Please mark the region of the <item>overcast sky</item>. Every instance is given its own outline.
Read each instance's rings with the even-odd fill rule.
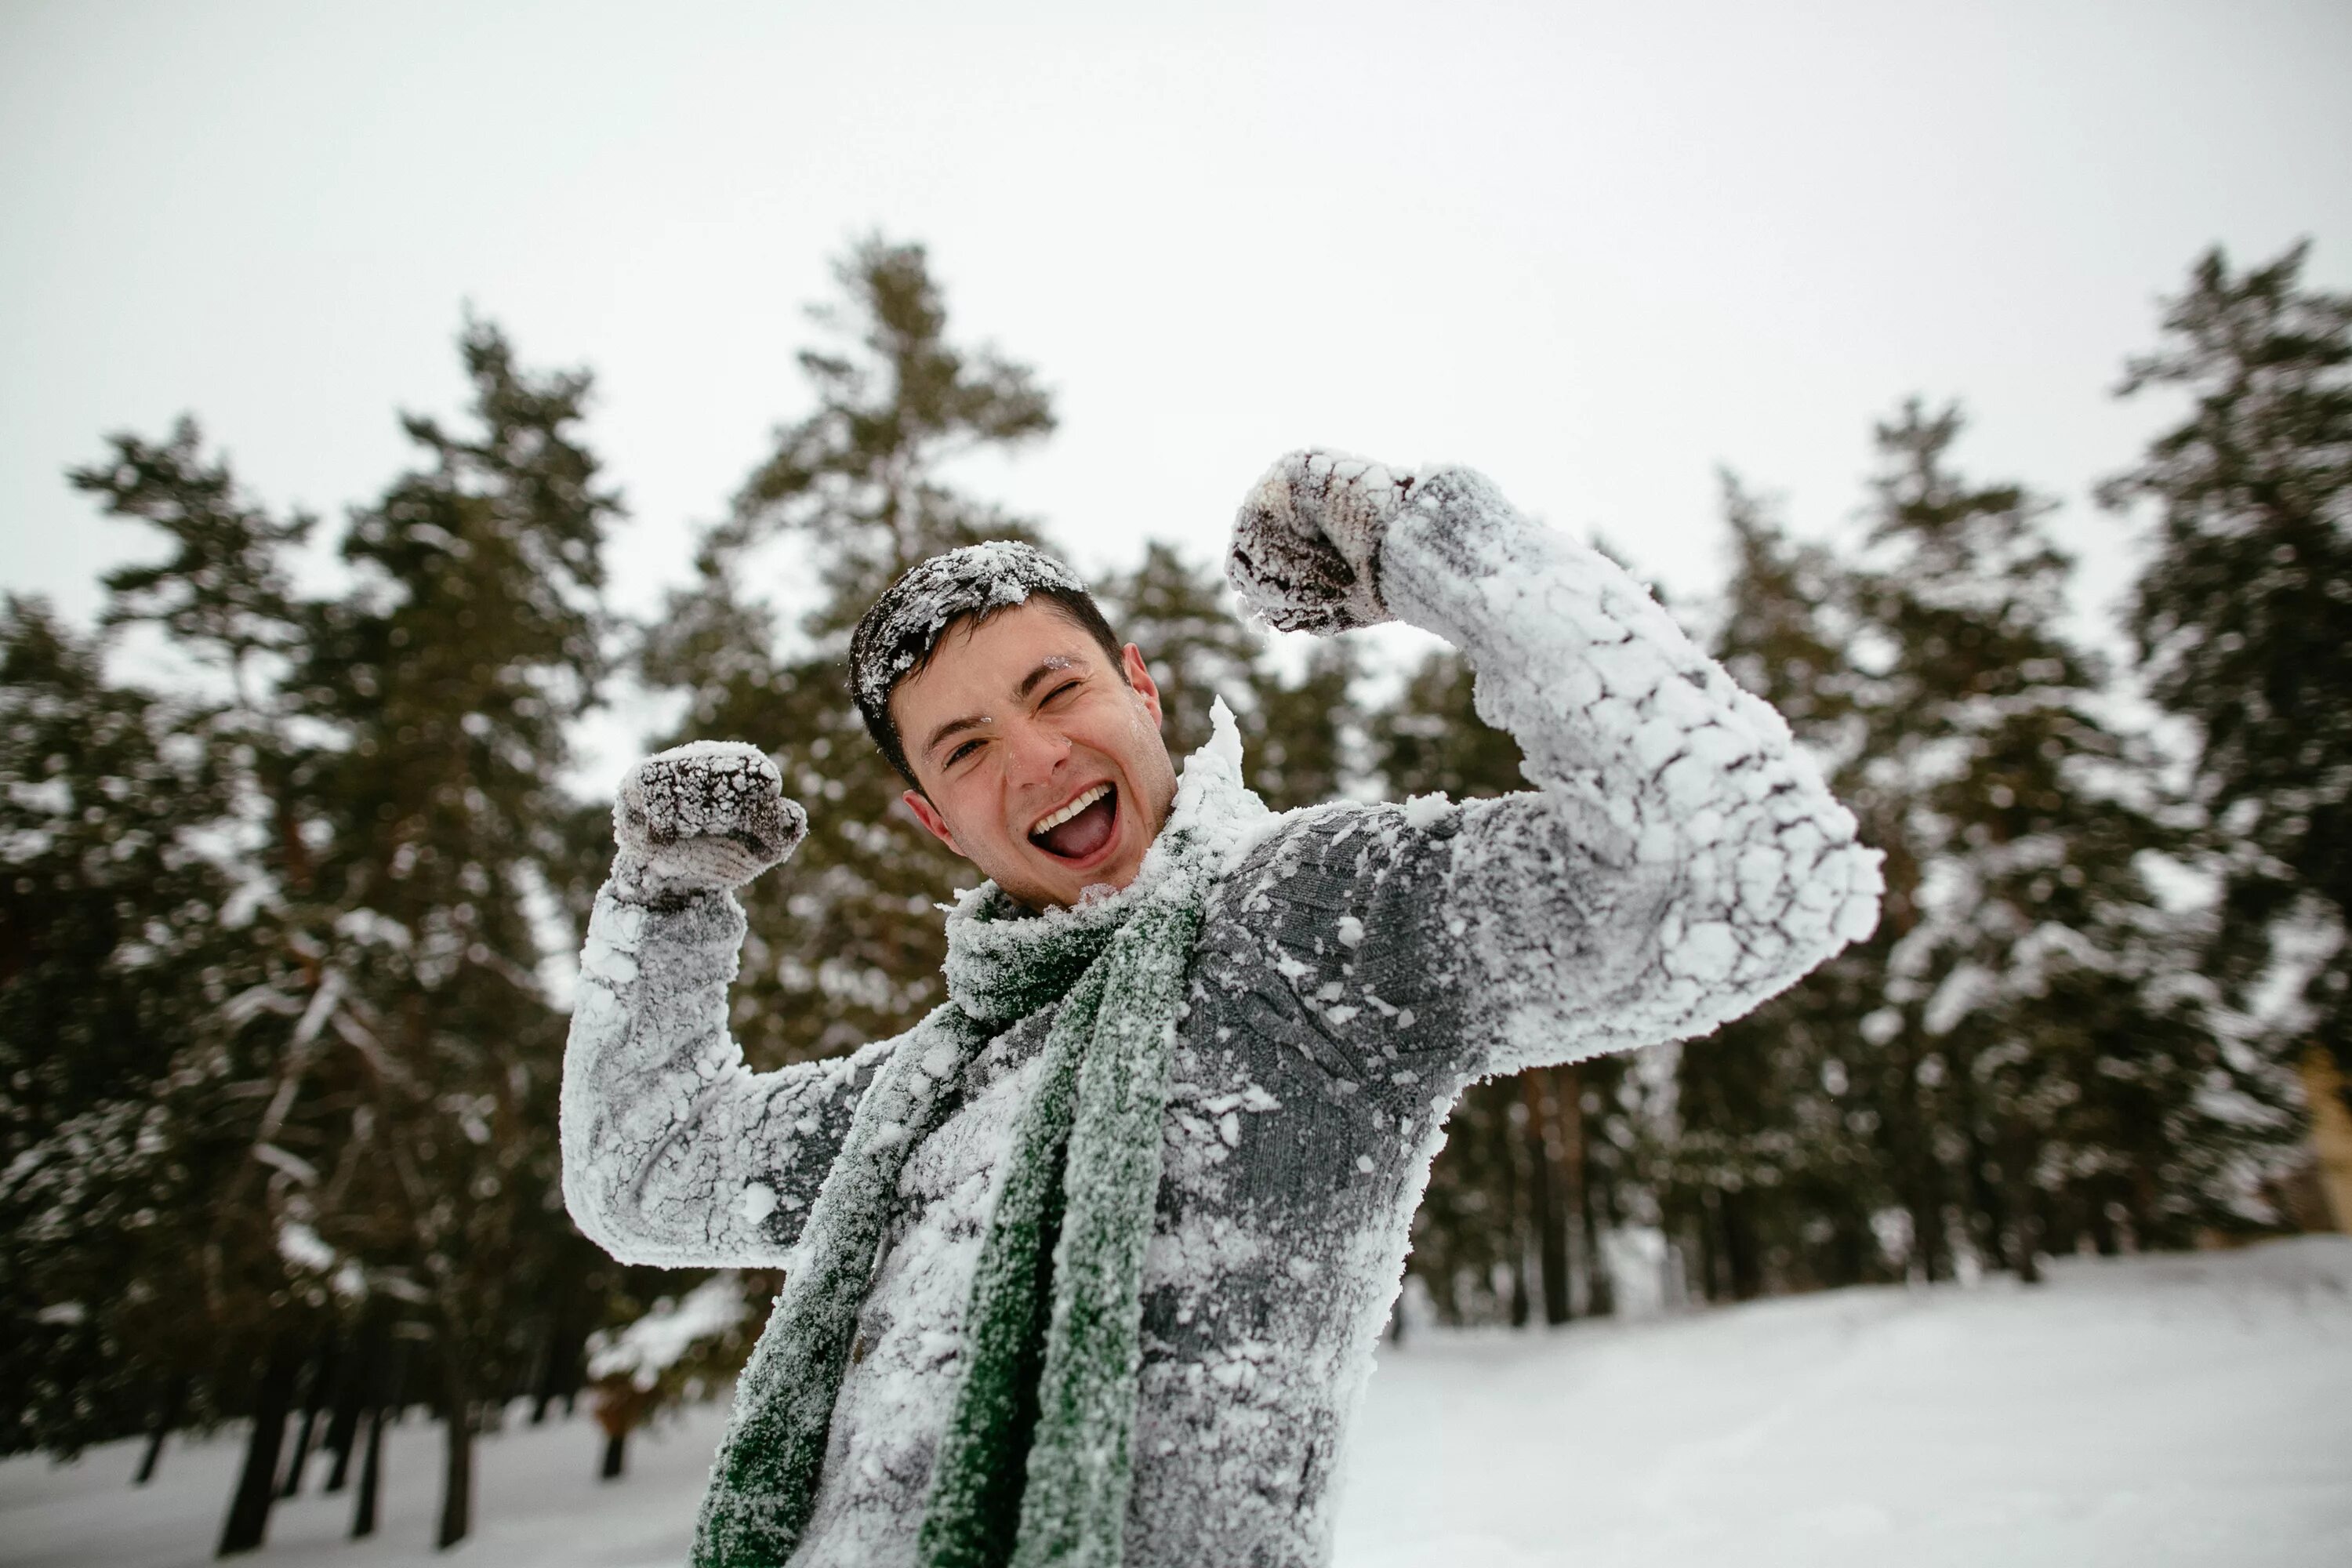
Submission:
[[[1860,503],[1871,423],[1911,391],[1962,399],[1976,419],[1962,461],[2054,492],[2095,601],[2122,585],[2125,530],[2087,505],[2088,483],[2129,460],[2160,411],[2109,398],[2123,356],[2152,342],[2156,301],[2211,242],[2249,261],[2312,236],[2315,281],[2352,281],[2352,5],[2315,4],[1160,6],[17,4],[0,11],[0,581],[90,613],[93,574],[142,544],[62,483],[112,429],[154,433],[193,410],[262,497],[341,517],[405,460],[394,407],[446,412],[462,397],[451,343],[466,302],[508,327],[529,363],[593,366],[600,386],[591,433],[634,513],[615,545],[622,602],[640,610],[685,573],[691,525],[716,517],[777,424],[805,407],[793,354],[844,243],[869,228],[929,243],[958,328],[1035,365],[1057,396],[1060,433],[975,483],[1047,524],[1087,569],[1131,561],[1147,533],[1216,550],[1239,497],[1272,457],[1305,442],[1484,467],[1530,511],[1611,540],[1678,595],[1720,580],[1716,465],[1783,493],[1801,529],[1832,532]]]

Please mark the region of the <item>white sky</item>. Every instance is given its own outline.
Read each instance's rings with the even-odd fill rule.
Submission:
[[[1526,508],[1573,531],[1597,530],[1682,596],[1720,578],[1714,465],[1784,493],[1800,528],[1833,531],[1860,503],[1870,423],[1910,391],[1963,398],[1977,420],[1960,458],[1980,478],[2020,478],[2068,501],[2058,529],[2086,559],[2086,602],[2109,602],[2126,578],[2123,526],[2086,504],[2088,483],[2130,460],[2159,411],[2108,398],[2124,356],[2152,342],[2155,301],[2214,240],[2247,262],[2313,236],[2316,282],[2352,282],[2352,6],[2336,4],[1511,5],[1106,6],[0,4],[0,583],[90,614],[97,571],[144,545],[62,483],[117,428],[157,434],[192,409],[260,495],[341,518],[406,460],[393,409],[451,410],[462,396],[452,342],[465,300],[508,327],[529,363],[592,365],[601,390],[590,434],[635,514],[614,545],[620,602],[641,611],[686,573],[689,525],[717,516],[779,422],[802,413],[803,304],[829,295],[828,260],[869,227],[929,243],[958,328],[1035,365],[1057,395],[1061,432],[1022,459],[971,475],[976,487],[1043,519],[1087,569],[1131,561],[1146,533],[1217,550],[1241,492],[1275,455],[1306,442],[1484,467]]]

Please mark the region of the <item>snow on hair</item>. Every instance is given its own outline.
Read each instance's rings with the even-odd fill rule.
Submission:
[[[1032,593],[1041,594],[1066,612],[1116,659],[1118,645],[1082,580],[1063,562],[1019,541],[988,541],[932,556],[909,568],[864,615],[853,634],[849,654],[851,692],[873,738],[893,766],[911,783],[914,779],[887,705],[897,684],[925,667],[948,627],[969,617],[984,619],[1026,602]]]

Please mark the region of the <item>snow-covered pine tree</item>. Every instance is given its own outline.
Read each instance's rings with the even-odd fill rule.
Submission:
[[[95,1113],[68,1122],[53,1143],[68,1157],[20,1164],[17,1174],[76,1219],[58,1260],[105,1270],[104,1312],[121,1330],[108,1350],[107,1375],[146,1385],[151,1424],[147,1476],[171,1424],[250,1414],[247,1459],[221,1539],[226,1552],[259,1544],[274,1490],[283,1415],[303,1363],[331,1316],[314,1232],[317,1165],[295,1152],[316,1110],[287,1098],[300,1072],[302,1005],[281,983],[317,956],[287,922],[285,891],[306,851],[287,803],[290,748],[274,682],[300,631],[282,555],[311,525],[303,516],[278,522],[242,495],[224,462],[204,460],[197,429],[184,419],[163,443],[117,435],[107,458],[69,476],[113,515],[157,528],[173,546],[165,559],[110,574],[107,626],[149,621],[180,657],[207,670],[201,694],[153,705],[179,713],[167,743],[183,787],[166,790],[118,775],[105,779],[82,809],[84,820],[134,844],[161,840],[171,875],[146,879],[137,895],[147,906],[121,957],[182,943],[205,957],[177,976],[144,964],[123,965],[104,988],[166,1026],[174,1047]],[[26,1043],[54,1060],[103,1058],[36,1023]],[[211,877],[214,895],[190,899],[182,885],[192,871]],[[85,893],[105,879],[87,859],[81,868]]]
[[[1255,748],[1249,744],[1264,639],[1236,616],[1229,588],[1214,570],[1188,559],[1173,546],[1157,540],[1147,542],[1143,558],[1133,571],[1108,578],[1097,592],[1116,631],[1142,649],[1162,697],[1164,734],[1171,756],[1185,757],[1209,740],[1211,703],[1221,694],[1242,719],[1247,762],[1256,763]]]
[[[563,1259],[578,1245],[562,1211],[553,1129],[564,1025],[536,976],[551,868],[566,863],[568,803],[558,784],[569,725],[592,703],[602,662],[602,541],[618,509],[578,430],[591,384],[586,373],[527,373],[496,328],[472,322],[459,345],[475,394],[468,430],[411,416],[403,423],[426,460],[352,520],[341,552],[359,580],[352,592],[323,606],[293,684],[302,715],[334,737],[309,761],[303,781],[324,828],[316,896],[336,910],[331,963],[342,995],[329,1010],[360,1076],[350,1086],[350,1121],[335,1163],[329,1243],[366,1262],[372,1279],[413,1296],[431,1340],[426,1382],[449,1434],[438,1540],[446,1547],[470,1529],[472,1436],[483,1404],[517,1389],[528,1375]]]
[[[586,1366],[595,1417],[605,1436],[599,1471],[600,1479],[617,1479],[625,1473],[627,1436],[680,1405],[705,1399],[733,1378],[749,1355],[763,1321],[761,1310],[782,1288],[782,1275],[773,1271],[714,1271],[683,1293],[677,1292],[677,1272],[649,1270],[662,1293],[641,1306],[631,1303],[622,1322],[590,1336]]]
[[[1883,462],[1864,558],[1851,577],[1864,742],[1849,795],[1888,852],[1889,894],[1878,937],[1858,952],[1885,961],[1884,998],[1861,1022],[1873,1051],[1860,1065],[1888,1180],[1910,1216],[1915,1258],[1932,1279],[1950,1274],[1964,1247],[1980,1262],[2032,1277],[2037,1251],[2070,1248],[2083,1237],[2112,1247],[2122,1226],[2137,1245],[2185,1245],[2200,1225],[2229,1223],[2232,1214],[2220,1167],[2260,1134],[2252,1083],[2222,1049],[2198,988],[2179,982],[2187,954],[2147,881],[2142,856],[2176,847],[2153,760],[2108,720],[2100,661],[2071,642],[2063,626],[2068,562],[2041,527],[2049,505],[2016,485],[1971,486],[1948,461],[1962,417],[1911,401],[1876,433]]]
[[[1849,949],[1758,1010],[1681,1047],[1676,1058],[1672,1110],[1654,1133],[1652,1160],[1668,1230],[1687,1247],[1696,1284],[1711,1298],[1746,1299],[1763,1293],[1877,1279],[1883,1267],[1869,1216],[1886,1204],[1869,1133],[1875,1119],[1845,1093],[1857,1022],[1876,993],[1874,966]],[[1860,744],[1840,568],[1823,546],[1791,540],[1770,507],[1727,472],[1721,478],[1733,562],[1713,651],[1741,685],[1774,706],[1833,778]]]
[[[1262,660],[1252,675],[1253,707],[1245,734],[1247,784],[1272,807],[1279,811],[1338,799],[1350,780],[1350,752],[1359,721],[1352,692],[1360,670],[1355,647],[1346,640],[1324,638],[1308,647],[1305,667],[1295,679],[1286,679],[1270,659]]]
[[[2226,893],[2208,962],[2238,1004],[2260,1008],[2265,1047],[2286,1060],[2331,1050],[2341,1071],[2352,1075],[2352,294],[2321,290],[2303,281],[2308,245],[2299,243],[2267,263],[2236,271],[2218,247],[2195,263],[2185,289],[2166,303],[2158,349],[2129,363],[2121,395],[2170,390],[2190,400],[2179,421],[2153,440],[2142,460],[2102,489],[2108,505],[2152,510],[2152,552],[2133,592],[2127,617],[2151,697],[2193,726],[2193,793]]]
[[[787,876],[755,886],[745,900],[751,928],[732,999],[734,1033],[760,1067],[844,1052],[905,1028],[939,999],[945,937],[933,903],[974,875],[913,822],[898,800],[905,785],[875,750],[847,694],[846,635],[866,605],[906,567],[938,552],[986,538],[1037,539],[1034,527],[950,488],[940,469],[946,459],[981,448],[1012,449],[1052,431],[1051,401],[1024,365],[950,342],[946,307],[922,247],[871,238],[856,246],[835,268],[844,300],[811,312],[835,341],[799,357],[815,394],[815,411],[777,432],[774,448],[740,489],[732,516],[703,538],[695,588],[675,595],[643,653],[647,681],[685,690],[689,702],[677,737],[746,741],[777,757],[788,793],[809,804],[812,827]],[[777,608],[751,584],[772,568],[821,591],[792,637],[780,635]]]
[[[104,641],[66,627],[41,603],[8,598],[0,620],[0,836],[8,846],[8,875],[0,884],[0,1225],[9,1263],[0,1280],[0,1452],[42,1447],[61,1455],[164,1418],[204,1420],[243,1405],[213,1377],[224,1329],[256,1316],[247,1293],[249,1228],[221,1237],[206,1206],[223,1152],[216,1127],[234,1113],[220,1093],[238,1074],[216,1012],[257,971],[223,920],[237,889],[215,844],[235,816],[230,780],[206,741],[207,710],[110,680]]]

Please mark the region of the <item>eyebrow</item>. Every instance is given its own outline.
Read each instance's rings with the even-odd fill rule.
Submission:
[[[1078,668],[1078,661],[1071,655],[1058,654],[1047,658],[1022,681],[1016,689],[1017,695],[1024,699],[1028,697],[1038,683],[1052,674]]]
[[[1025,700],[1039,683],[1053,674],[1079,668],[1079,660],[1066,653],[1047,657],[1015,687],[1016,695]],[[926,757],[934,752],[941,743],[955,735],[993,722],[987,715],[970,715],[944,722],[931,732],[923,748]]]

